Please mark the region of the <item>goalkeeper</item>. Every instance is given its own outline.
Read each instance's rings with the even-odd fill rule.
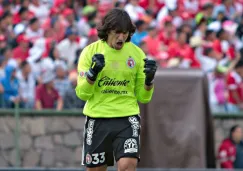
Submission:
[[[146,59],[145,55],[141,49],[129,41],[136,28],[132,23],[128,14],[123,9],[114,8],[104,17],[101,25],[98,29],[98,35],[101,40],[95,42],[84,48],[79,58],[78,69],[79,74],[78,79],[78,83],[76,89],[77,96],[81,99],[87,101],[84,108],[83,112],[86,116],[86,120],[84,132],[84,136],[82,160],[82,164],[85,165],[88,171],[105,171],[108,166],[113,166],[115,157],[119,171],[135,171],[139,160],[140,132],[140,122],[138,100],[142,103],[147,103],[151,100],[154,89],[153,81],[157,67],[155,61]]]

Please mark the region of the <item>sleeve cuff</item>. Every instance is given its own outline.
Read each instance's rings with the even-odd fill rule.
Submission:
[[[147,100],[150,100],[153,94],[154,90],[154,85],[153,88],[150,90],[146,90],[144,87],[143,90],[141,92],[141,97],[142,97]]]
[[[83,81],[82,87],[85,93],[86,91],[88,93],[89,92],[90,93],[94,91],[94,83],[93,85],[91,84],[90,84],[87,80]]]

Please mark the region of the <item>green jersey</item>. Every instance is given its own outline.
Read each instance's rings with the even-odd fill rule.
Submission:
[[[87,101],[84,108],[83,113],[89,117],[100,118],[107,118],[124,117],[134,115],[140,113],[139,108],[138,101],[142,103],[147,103],[151,100],[154,88],[148,91],[144,89],[145,76],[144,71],[144,63],[145,55],[141,49],[132,43],[130,42],[125,43],[121,50],[116,50],[112,48],[104,41],[99,40],[95,42],[84,48],[79,58],[78,69],[79,76],[78,77],[78,81],[76,89],[76,93],[79,98],[83,100]],[[86,74],[90,67],[92,62],[93,55],[98,53],[103,54],[105,58],[105,66],[99,74],[94,84],[92,86],[86,79]]]

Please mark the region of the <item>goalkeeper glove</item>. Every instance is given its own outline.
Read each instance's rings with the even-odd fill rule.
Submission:
[[[144,67],[144,72],[146,76],[145,79],[145,85],[150,86],[153,84],[154,77],[157,69],[157,66],[156,61],[148,59],[144,59],[145,64]]]
[[[102,54],[95,54],[92,58],[92,63],[90,68],[88,72],[87,73],[87,79],[88,77],[91,81],[95,81],[98,75],[104,67],[105,66],[105,62],[104,55]]]

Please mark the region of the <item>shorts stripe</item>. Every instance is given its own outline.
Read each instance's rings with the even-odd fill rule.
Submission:
[[[87,115],[86,117],[83,131],[83,140],[82,153],[82,160],[81,158],[82,162],[81,160],[81,165],[84,165],[85,153],[85,145],[84,147],[85,139],[86,126],[87,120]]]

